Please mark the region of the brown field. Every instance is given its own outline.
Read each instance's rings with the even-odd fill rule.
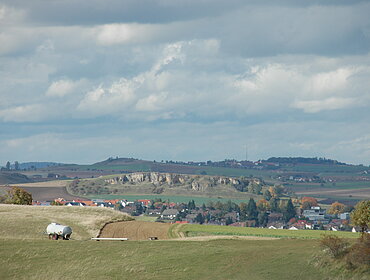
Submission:
[[[341,197],[346,198],[350,197],[354,199],[369,199],[370,197],[370,188],[364,189],[342,189],[344,190],[336,189],[337,190],[330,189],[326,189],[322,188],[320,189],[316,189],[297,191],[296,192],[297,195],[313,196],[313,197],[317,196],[334,197]]]
[[[46,188],[59,187],[65,187],[69,182],[70,184],[71,180],[55,180],[53,181],[47,181],[30,183],[12,184],[9,185],[12,186],[18,186],[23,188],[26,187],[30,188],[33,187],[41,188],[42,187]]]
[[[172,224],[166,223],[143,222],[135,221],[126,221],[124,222],[117,222],[108,224],[104,226],[99,237],[123,238],[127,238],[130,240],[146,240],[150,237],[156,236],[160,240],[169,239],[168,235],[168,231]]]
[[[67,192],[66,187],[59,186],[46,187],[48,186],[24,186],[29,184],[18,184],[14,186],[17,186],[23,188],[23,189],[32,194],[32,196],[33,200],[38,201],[54,201],[54,199],[59,198],[63,198],[66,200],[74,200],[79,199],[86,200],[88,199],[72,195]],[[0,194],[6,194],[6,190],[10,188],[5,186],[0,186]]]

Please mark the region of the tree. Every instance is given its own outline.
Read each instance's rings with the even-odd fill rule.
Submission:
[[[344,213],[345,207],[345,205],[341,203],[337,202],[334,202],[331,206],[329,210],[328,211],[329,214],[333,214],[336,215],[342,213]]]
[[[244,221],[246,217],[247,213],[247,204],[243,202],[241,202],[239,206],[240,212],[239,212],[241,219],[242,220]]]
[[[258,201],[257,204],[258,211],[266,211],[270,209],[270,206],[267,200],[263,199],[262,199]]]
[[[280,212],[279,209],[280,211],[278,204],[278,200],[275,198],[273,196],[269,202],[271,211],[276,212]]]
[[[266,189],[263,194],[265,200],[270,201],[271,197],[272,197],[270,191],[267,189]]]
[[[6,165],[6,169],[9,170],[10,170],[10,165],[11,165],[9,161],[7,161]]]
[[[362,236],[364,236],[364,233],[369,229],[370,225],[370,200],[363,200],[356,204],[355,209],[351,214],[351,220],[354,225],[359,227],[361,228]]]
[[[255,202],[253,198],[250,198],[247,208],[247,212],[248,220],[256,220],[258,215],[257,207]]]
[[[15,170],[19,170],[19,162],[17,161],[16,160],[14,164]]]
[[[311,197],[303,197],[301,200],[301,204],[302,202],[301,208],[305,210],[308,209],[312,209],[310,208],[318,205],[318,204],[317,200],[315,198]]]
[[[293,204],[291,199],[289,199],[286,205],[283,213],[283,217],[286,222],[287,222],[292,218],[296,216],[296,212]]]
[[[13,187],[9,190],[8,191],[8,202],[11,204],[30,205],[32,205],[32,195],[23,189],[18,187]]]
[[[263,227],[267,227],[266,226],[268,222],[268,216],[267,212],[259,212],[258,217],[258,225]]]
[[[195,202],[196,201],[192,200],[188,202],[188,209],[191,210],[195,209],[196,207]]]
[[[204,222],[204,218],[202,214],[200,213],[198,213],[195,219],[195,223],[196,222],[200,224],[203,224]]]
[[[226,222],[225,221],[226,225],[229,225],[233,223],[233,221],[231,217],[227,217]]]

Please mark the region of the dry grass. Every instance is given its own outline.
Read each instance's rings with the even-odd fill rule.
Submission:
[[[55,180],[51,181],[39,182],[30,183],[12,184],[10,184],[10,186],[27,187],[49,187],[47,188],[54,187],[65,187],[69,182],[70,184],[71,180]]]
[[[100,230],[106,222],[113,221],[131,220],[132,218],[123,213],[110,209],[90,207],[44,206],[46,207],[37,206],[13,205],[1,204],[0,207],[0,238],[5,239],[42,239],[47,237],[43,234],[47,226],[51,222],[56,222],[62,224],[71,226],[73,231],[72,239],[82,240],[97,236]]]

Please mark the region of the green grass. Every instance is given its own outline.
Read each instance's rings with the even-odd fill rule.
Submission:
[[[330,231],[312,230],[291,230],[259,228],[245,227],[218,226],[210,225],[206,225],[186,224],[182,225],[180,230],[187,236],[215,235],[227,235],[250,236],[275,237],[282,238],[316,239],[322,237],[323,234],[331,234],[335,235],[339,237],[348,238],[359,238],[359,233],[346,232],[340,231],[334,232]],[[172,227],[178,227],[181,225],[175,225]],[[173,228],[172,231],[176,231]]]
[[[272,279],[327,279],[334,276],[316,268],[310,262],[312,255],[319,250],[317,241],[311,240],[286,240],[250,241],[220,240],[201,242],[166,241],[152,242],[148,241],[134,242],[57,241],[45,240],[8,240],[0,239],[0,274],[2,280],[11,279],[136,279],[247,279],[251,280]]]
[[[150,216],[146,216],[142,215],[144,216],[135,216],[135,220],[140,221],[151,222],[155,222],[157,219],[157,217]]]
[[[369,169],[370,168],[362,166],[340,165],[336,165],[316,164],[302,164],[289,167],[287,167],[283,168],[290,171],[303,172],[309,172],[324,173],[320,175],[325,175],[325,173],[339,173],[351,174],[351,173],[355,174]]]
[[[126,199],[131,201],[141,199],[150,199],[152,200],[161,198],[163,202],[164,201],[168,201],[178,203],[182,202],[187,203],[192,200],[194,200],[196,204],[200,206],[204,203],[206,204],[207,202],[212,201],[216,202],[217,201],[226,202],[230,200],[238,204],[241,202],[248,202],[249,198],[242,199],[238,198],[226,197],[207,197],[185,196],[180,196],[158,195],[151,195],[139,194],[137,195],[100,195],[88,196],[88,198],[93,199]]]
[[[205,172],[208,174],[206,175],[223,176],[238,177],[242,176],[247,177],[251,176],[255,177],[259,177],[264,179],[268,179],[272,176],[276,175],[276,173],[266,170],[243,169],[241,168],[231,168],[221,167],[203,166],[198,168],[197,174],[201,174],[201,172]]]

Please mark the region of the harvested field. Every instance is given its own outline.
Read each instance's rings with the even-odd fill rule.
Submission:
[[[127,238],[130,240],[146,240],[150,237],[156,236],[160,240],[169,239],[168,235],[168,231],[172,224],[162,223],[149,222],[133,221],[121,222],[110,223],[104,226],[99,237],[122,238]]]
[[[72,195],[68,193],[66,187],[48,187],[44,186],[40,187],[32,186],[31,187],[27,186],[27,187],[22,184],[19,184],[15,186],[17,186],[21,187],[23,189],[32,194],[32,196],[33,200],[38,201],[54,201],[54,199],[59,198],[63,198],[66,200],[70,200],[81,199],[86,200],[86,198],[84,198]],[[9,187],[0,187],[3,191],[4,192]]]
[[[10,186],[21,186],[22,188],[27,187],[38,187],[38,188],[42,187],[46,188],[57,187],[64,187],[69,183],[72,181],[68,180],[54,180],[52,181],[48,181],[38,182],[28,183],[14,184],[10,184]]]
[[[370,188],[362,189],[333,189],[321,188],[321,189],[299,190],[296,191],[296,194],[301,196],[306,195],[304,196],[323,197],[329,197],[327,198],[334,197],[346,198],[350,197],[356,199],[369,199],[370,197]]]

